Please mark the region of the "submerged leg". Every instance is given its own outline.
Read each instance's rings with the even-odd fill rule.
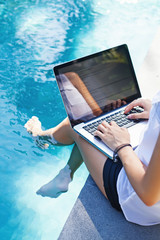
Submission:
[[[74,173],[79,167],[82,164],[83,160],[79,150],[76,144],[75,144],[72,151],[71,155],[67,164],[59,173],[57,176],[48,183],[42,186],[37,192],[38,195],[45,196],[53,198],[57,198],[60,194],[68,191],[69,183],[72,181]]]
[[[81,165],[83,163],[83,159],[78,147],[77,146],[76,144],[75,144],[72,150],[71,155],[68,162],[67,163],[67,164],[69,167],[71,171],[70,176],[72,180],[73,178],[73,176],[76,171]]]
[[[41,123],[37,117],[33,116],[30,120],[28,120],[26,124],[24,126],[27,130],[32,136],[32,137],[35,141],[36,144],[41,148],[46,148],[50,145],[47,144],[62,146],[60,145],[70,145],[74,143],[73,137],[72,139],[69,134],[70,128],[70,126],[68,118],[65,119],[59,124],[55,127],[44,131],[42,130]]]
[[[89,143],[77,134],[70,126],[69,121],[65,120],[66,121],[67,133],[69,138],[73,140],[72,141],[76,143],[77,147],[78,147],[84,162],[86,165],[92,177],[101,191],[104,195],[107,198],[103,184],[103,171],[104,165],[107,159],[106,155],[105,155]]]
[[[71,167],[72,164],[70,163],[74,163],[74,161],[79,160],[76,162],[81,162],[83,157],[83,159],[91,175],[99,188],[106,198],[107,198],[104,187],[103,182],[103,171],[104,165],[107,159],[107,157],[101,152],[94,147],[78,135],[70,126],[69,122],[66,121],[66,125],[68,137],[74,142],[75,142],[78,148],[77,150],[76,145],[71,155],[71,156],[73,159],[73,161],[71,161],[71,159],[67,162],[71,165],[67,165]],[[78,153],[75,155],[78,157],[74,157],[74,152]],[[44,195],[50,197],[49,193],[48,195]],[[71,173],[70,171],[70,175],[71,177]],[[68,127],[67,125],[68,123]]]
[[[81,154],[78,155],[78,150],[75,149],[76,153],[77,151],[77,156],[79,156],[77,159],[81,159],[81,155],[91,175],[99,188],[105,196],[106,197],[107,197],[104,189],[103,182],[103,168],[107,158],[106,156],[90,144],[79,136],[71,127],[68,118],[67,118],[64,120],[54,128],[44,131],[40,132],[39,137],[44,140],[49,142],[52,137],[53,136],[56,141],[61,145],[69,145],[75,143],[76,143],[78,147]],[[71,169],[70,171],[71,162],[70,165],[66,165],[65,171],[62,171],[62,176],[64,172],[68,174],[68,172],[70,173],[70,177],[72,178]],[[70,155],[72,156],[74,161],[76,161],[76,157],[74,159],[74,155]],[[52,197],[54,197],[51,192],[51,194],[47,196]],[[82,160],[78,160],[79,163]],[[39,190],[37,193],[40,194]],[[57,176],[56,180],[56,182],[58,178]]]
[[[38,146],[42,148],[44,148],[48,147],[48,144],[55,144],[58,146],[70,145],[74,143],[74,139],[70,135],[70,131],[71,129],[70,124],[68,118],[65,119],[59,124],[56,127],[43,131],[41,127],[41,123],[37,117],[32,117],[25,125],[25,127],[29,133],[31,133],[32,137],[35,141]],[[37,192],[37,194],[54,198],[58,197],[62,192],[66,192],[68,190],[68,186],[71,181],[72,181],[74,173],[79,167],[82,164],[83,160],[79,150],[76,145],[75,145],[72,150],[72,151],[71,155],[67,164],[59,173],[55,178],[48,183],[41,187]]]

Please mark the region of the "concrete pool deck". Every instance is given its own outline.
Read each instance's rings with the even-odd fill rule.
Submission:
[[[145,227],[140,226],[127,222],[122,214],[111,207],[109,203],[102,194],[97,187],[90,174],[70,214],[58,239],[61,240],[102,240],[100,239],[109,240],[122,240],[126,239],[133,240],[156,240],[160,239],[160,225]],[[143,97],[152,98],[157,91],[160,90],[160,48],[159,44],[160,40],[160,28],[157,33],[145,58],[141,68],[138,74],[139,83],[142,94]]]

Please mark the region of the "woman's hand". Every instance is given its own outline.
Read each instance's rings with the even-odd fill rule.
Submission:
[[[139,106],[143,108],[144,110],[143,112],[139,113],[129,114],[128,117],[130,119],[149,119],[150,110],[152,105],[152,104],[151,100],[147,99],[142,99],[138,98],[140,99],[135,100],[128,105],[125,109],[124,113],[126,114],[133,108]]]
[[[116,148],[122,144],[130,143],[130,136],[128,130],[126,128],[122,128],[120,127],[113,121],[109,124],[105,121],[103,121],[97,128],[94,135],[99,137],[106,145],[114,151]]]

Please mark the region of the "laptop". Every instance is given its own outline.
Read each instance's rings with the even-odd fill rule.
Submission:
[[[73,129],[81,136],[109,157],[113,159],[113,151],[99,138],[93,135],[98,125],[104,120],[108,122],[108,123],[114,120],[119,126],[128,128],[131,138],[131,144],[133,148],[136,148],[140,142],[142,133],[146,125],[146,121],[134,120],[129,120],[124,113],[124,110],[127,105],[134,100],[141,97],[140,91],[134,70],[128,48],[126,44],[124,44],[103,51],[68,62],[58,65],[54,67],[54,72],[56,79],[63,101],[70,123]],[[139,107],[137,107],[132,110],[132,112],[140,112],[144,110]]]

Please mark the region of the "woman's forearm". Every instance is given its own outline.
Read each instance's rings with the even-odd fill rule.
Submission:
[[[145,192],[144,183],[144,178],[146,171],[146,167],[140,160],[135,153],[131,147],[127,146],[128,147],[123,148],[120,150],[119,150],[118,154],[121,160],[127,175],[130,182],[135,191],[144,203],[145,201],[145,197],[144,190]]]
[[[126,147],[122,149],[118,152],[118,154],[122,162],[129,180],[132,186],[137,194],[140,198],[146,205],[151,206],[160,200],[160,135],[157,142],[157,143],[150,162],[149,166],[147,167],[143,164],[134,152],[132,148],[128,147]]]
[[[160,133],[159,136],[157,140],[156,145],[153,152],[150,162],[146,171],[144,182],[145,182],[145,186],[147,186],[147,189],[150,196],[152,196],[151,202],[151,206],[152,205],[160,200]]]

